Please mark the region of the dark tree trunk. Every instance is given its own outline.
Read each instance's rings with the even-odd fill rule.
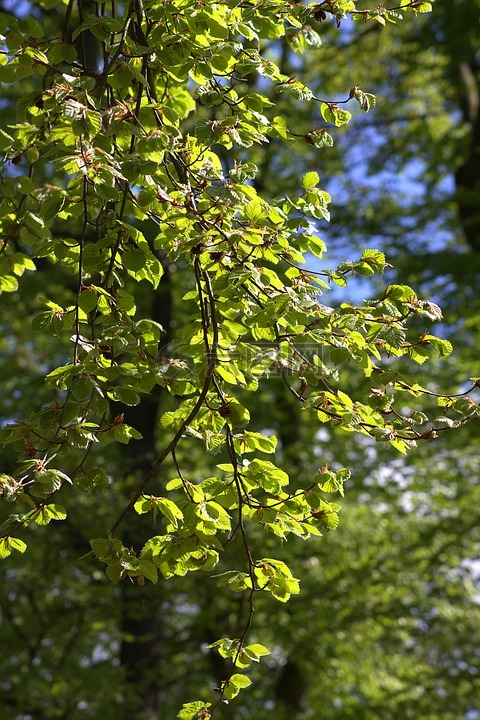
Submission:
[[[120,652],[120,661],[125,674],[125,693],[124,714],[125,720],[140,717],[149,720],[160,716],[159,703],[163,684],[161,672],[164,648],[162,640],[163,628],[161,608],[162,604],[162,584],[141,586],[127,580],[120,583],[121,601],[121,626],[122,642]],[[135,486],[149,470],[156,456],[156,430],[161,389],[157,387],[135,407],[123,408],[125,421],[142,433],[143,439],[121,446],[121,464],[126,476],[135,477]],[[151,307],[145,309],[148,316],[162,325],[165,331],[161,339],[164,344],[169,343],[172,312],[171,284],[167,262],[162,260],[165,274],[157,291],[151,297]],[[122,539],[125,546],[132,546],[137,552],[153,533],[144,518],[131,516],[125,524]]]
[[[470,125],[470,132],[467,140],[463,162],[458,168],[455,175],[456,187],[456,199],[458,206],[458,214],[467,242],[474,252],[480,251],[480,93],[478,75],[479,77],[480,69],[476,60],[469,62],[460,62],[459,67],[461,108],[464,120]]]
[[[278,680],[276,688],[276,697],[287,709],[291,718],[306,711],[306,697],[308,685],[306,676],[297,662],[289,659],[283,667]]]

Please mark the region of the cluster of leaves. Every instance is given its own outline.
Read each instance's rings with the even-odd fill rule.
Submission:
[[[210,645],[232,662],[233,672],[220,688],[219,702],[233,699],[251,680],[239,672],[268,652],[261,644],[247,644],[256,594],[264,591],[282,603],[300,591],[298,581],[281,559],[253,556],[248,533],[253,526],[282,539],[292,534],[304,538],[337,527],[339,506],[328,499],[330,493],[342,493],[349,471],[323,466],[308,485],[296,488],[284,471],[262,456],[276,451],[277,438],[249,429],[248,401],[266,375],[278,374],[303,408],[320,422],[368,435],[403,452],[442,429],[480,415],[478,407],[470,398],[440,398],[441,418],[430,420],[421,411],[404,409],[404,392],[414,400],[430,392],[410,376],[391,368],[391,358],[404,356],[418,363],[450,354],[450,343],[427,332],[419,333],[411,319],[435,322],[442,316],[436,304],[421,299],[406,285],[390,285],[380,298],[358,306],[329,307],[319,300],[331,283],[344,286],[350,277],[382,273],[387,264],[382,252],[371,249],[333,271],[306,270],[306,254],[321,258],[326,246],[312,229],[312,219],[328,222],[330,197],[315,170],[299,178],[297,194],[266,201],[255,188],[256,167],[246,150],[269,142],[306,143],[321,149],[334,143],[327,128],[344,126],[352,116],[342,105],[354,100],[365,113],[374,105],[374,97],[354,85],[343,102],[321,100],[303,82],[282,72],[268,54],[268,44],[286,36],[294,50],[321,44],[312,24],[331,14],[338,22],[346,15],[384,22],[400,15],[394,10],[359,11],[352,1],[327,1],[311,6],[274,1],[240,4],[228,1],[201,7],[184,0],[163,4],[147,1],[113,7],[111,14],[81,16],[70,38],[72,3],[68,4],[63,32],[56,36],[32,17],[20,20],[5,13],[1,17],[0,81],[23,89],[16,123],[0,133],[2,182],[0,259],[1,291],[14,292],[23,273],[51,264],[68,278],[62,298],[46,295],[32,323],[32,333],[46,333],[57,339],[61,360],[45,376],[52,402],[0,430],[0,439],[19,455],[18,471],[0,476],[3,500],[17,506],[2,526],[1,557],[26,549],[25,543],[11,534],[33,523],[41,525],[66,518],[66,509],[52,500],[72,484],[95,497],[112,481],[100,464],[103,446],[141,439],[140,433],[112,410],[113,403],[134,407],[157,387],[170,395],[175,409],[162,413],[163,447],[105,537],[91,540],[92,555],[105,564],[108,578],[115,583],[129,576],[141,584],[200,570],[212,571],[234,537],[241,538],[245,567],[219,573],[217,585],[248,594],[248,609],[242,637]],[[187,319],[176,333],[173,357],[160,351],[169,330],[151,318],[138,318],[137,305],[146,283],[155,292],[172,264],[183,274],[186,290],[183,299]],[[318,105],[318,126],[298,137],[289,118],[278,115],[268,93],[251,92],[249,78],[255,75],[294,106],[301,101]],[[216,476],[191,483],[178,463],[176,450],[185,437],[197,442],[211,455],[223,454]],[[126,547],[117,534],[131,512],[161,517],[162,531],[138,548]],[[352,397],[340,383],[343,363],[358,367],[369,387],[365,397]],[[146,493],[166,460],[174,462],[177,474],[157,496]],[[179,718],[210,717],[215,708],[197,700],[184,706]],[[401,2],[401,8],[428,11],[430,3]],[[92,68],[86,59],[85,46],[92,48],[100,67]],[[227,166],[221,159],[225,150],[233,157]]]

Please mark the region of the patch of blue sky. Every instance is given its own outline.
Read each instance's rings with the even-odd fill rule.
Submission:
[[[24,17],[31,13],[32,8],[30,3],[26,0],[3,0],[2,5],[5,12],[13,13],[18,17]]]

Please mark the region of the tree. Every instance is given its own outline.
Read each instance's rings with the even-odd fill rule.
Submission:
[[[71,642],[79,644],[75,664],[90,658],[76,684],[85,693],[96,662],[106,663],[106,673],[80,703],[67,685],[60,683],[44,716],[81,714],[155,716],[161,702],[168,717],[177,710],[168,700],[171,687],[186,700],[179,718],[210,717],[252,682],[244,671],[269,653],[253,624],[254,612],[268,618],[271,598],[282,603],[299,592],[299,584],[274,541],[292,535],[306,539],[336,527],[339,507],[329,494],[342,493],[349,471],[326,462],[309,478],[304,470],[291,477],[268,458],[273,454],[279,463],[302,439],[288,420],[295,403],[309,420],[377,439],[402,452],[479,413],[476,404],[463,396],[440,397],[440,419],[430,422],[417,403],[432,393],[390,359],[408,357],[418,363],[450,353],[450,342],[418,328],[414,320],[439,321],[440,309],[403,284],[392,284],[365,306],[326,307],[319,298],[330,282],[343,286],[352,275],[369,276],[386,268],[384,253],[371,249],[332,272],[303,269],[305,252],[321,258],[325,244],[312,232],[311,219],[328,220],[330,195],[318,187],[320,178],[315,169],[303,174],[294,193],[273,200],[262,194],[254,160],[266,142],[313,149],[331,145],[328,126],[343,127],[351,118],[346,102],[368,112],[375,99],[355,85],[337,102],[322,99],[272,59],[276,42],[287,34],[294,45],[320,45],[316,29],[329,13],[340,23],[347,11],[373,22],[388,11],[362,11],[349,1],[325,2],[309,7],[281,2],[203,5],[181,1],[168,4],[134,2],[94,8],[83,3],[60,6],[60,26],[55,2],[36,2],[29,17],[0,16],[5,37],[0,78],[18,98],[18,120],[2,129],[2,288],[19,305],[2,308],[8,369],[29,358],[31,391],[12,385],[0,435],[8,450],[2,481],[3,499],[16,510],[5,519],[0,549],[5,558],[25,551],[47,524],[53,555],[41,550],[34,579],[48,586],[45,565],[55,564],[57,592],[73,592]],[[12,615],[11,641],[24,638],[31,659],[48,655],[57,669],[65,662],[48,633],[48,620],[56,611],[55,597],[45,594],[34,629],[24,632],[30,610]],[[38,715],[44,699],[38,678],[23,677],[22,671],[4,688],[7,711],[17,713],[18,694],[33,686],[22,713]],[[176,621],[189,642],[158,679],[162,641],[178,632]],[[191,662],[210,667],[218,682],[217,701],[209,700],[203,677],[190,677],[183,666]],[[288,113],[302,102],[318,108],[316,121],[299,134]],[[280,382],[288,389],[280,422],[267,410]],[[62,545],[64,554],[88,555],[76,578],[56,553]],[[209,610],[206,580],[189,578],[198,571],[217,577],[216,604]],[[345,385],[337,368],[348,360],[365,379]],[[201,622],[192,622],[184,598],[193,596],[193,581],[201,590],[193,614],[202,608]],[[165,619],[138,598],[155,594],[171,613]],[[113,698],[105,689],[123,673],[129,690]],[[95,567],[99,560],[119,592],[104,585]],[[91,630],[100,624],[104,636],[79,633],[83,616]],[[402,2],[405,11],[424,12],[430,3]],[[121,596],[111,615],[102,612],[113,592]],[[15,580],[26,576],[18,559],[13,558]],[[91,613],[92,589],[99,594],[99,605]],[[49,523],[66,520],[64,534]],[[199,654],[201,641],[209,644],[209,656]],[[271,87],[282,100],[278,105],[269,98]],[[264,397],[267,408],[259,410],[257,397]],[[11,614],[7,598],[1,613]]]
[[[469,508],[477,506],[479,494],[479,470],[476,427],[446,441],[445,437],[428,450],[414,454],[392,474],[392,461],[387,461],[388,483],[358,451],[356,463],[364,468],[366,483],[360,487],[369,520],[357,525],[343,515],[341,541],[348,543],[336,577],[346,579],[335,605],[343,616],[337,627],[345,645],[343,649],[331,625],[323,635],[318,622],[315,636],[332,638],[329,655],[337,661],[329,666],[330,678],[355,677],[354,692],[335,693],[345,716],[379,716],[400,717],[477,717],[475,652],[478,636],[469,619],[478,618],[478,570],[472,562],[479,533]],[[327,53],[320,64],[305,63],[310,75],[322,88],[328,82],[342,83],[345,76],[324,71],[337,51],[343,53],[342,69],[360,68],[355,80],[383,96],[375,115],[361,119],[341,138],[344,167],[341,199],[336,195],[333,229],[335,246],[347,237],[350,242],[374,238],[395,262],[389,277],[403,277],[440,300],[448,321],[439,332],[452,339],[457,352],[434,371],[437,386],[453,386],[461,375],[478,373],[478,302],[478,254],[465,225],[462,205],[466,197],[475,198],[473,177],[467,195],[458,185],[458,166],[475,166],[475,143],[466,142],[471,133],[471,121],[462,111],[462,86],[459,82],[458,66],[474,45],[478,3],[438,4],[430,25],[425,16],[412,27],[398,25],[393,33],[366,27],[361,34],[348,34],[333,45],[323,46]],[[362,566],[358,592],[351,571],[367,548],[371,548],[375,563],[374,576],[366,576],[371,565]],[[417,544],[412,510],[429,522],[424,540]],[[363,656],[361,667],[346,655],[348,645]],[[368,612],[376,619],[374,641],[369,640]],[[315,591],[304,593],[305,608],[317,597]],[[360,641],[359,646],[351,638],[353,631],[345,633],[350,621]],[[400,628],[401,642],[391,643],[395,627]],[[385,592],[391,571],[394,575],[390,596]],[[408,558],[410,571],[405,575],[401,557]],[[459,694],[457,679],[449,689],[449,678],[456,677],[463,686]],[[470,18],[467,43],[462,24]],[[449,575],[454,584],[448,589],[443,583]],[[425,651],[428,663],[424,664],[417,655]],[[386,675],[371,670],[380,667],[389,669]],[[330,708],[328,689],[323,701]],[[331,187],[340,185],[336,176]],[[475,71],[474,57],[468,59]]]

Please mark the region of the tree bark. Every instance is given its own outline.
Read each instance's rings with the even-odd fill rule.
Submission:
[[[120,652],[120,662],[125,674],[125,693],[124,714],[125,720],[140,716],[146,720],[159,717],[160,698],[163,684],[161,670],[164,657],[161,584],[140,586],[127,580],[120,583],[121,603],[121,626],[122,642]],[[125,420],[142,434],[143,439],[121,446],[121,465],[125,470],[125,476],[130,474],[140,479],[148,472],[155,458],[156,434],[158,408],[162,390],[157,386],[136,407],[122,408],[125,413]],[[172,314],[171,282],[166,258],[160,258],[164,267],[164,274],[161,285],[150,298],[152,307],[146,309],[149,317],[162,325],[165,331],[161,342],[169,343]],[[131,516],[126,523],[122,539],[125,546],[132,546],[138,551],[149,538],[148,527],[135,516]]]
[[[456,189],[456,198],[458,206],[458,214],[467,241],[474,252],[480,252],[480,113],[479,109],[480,99],[478,76],[480,68],[473,59],[470,63],[460,62],[459,67],[461,101],[460,103],[464,120],[469,124],[470,130],[463,161],[455,173]]]

